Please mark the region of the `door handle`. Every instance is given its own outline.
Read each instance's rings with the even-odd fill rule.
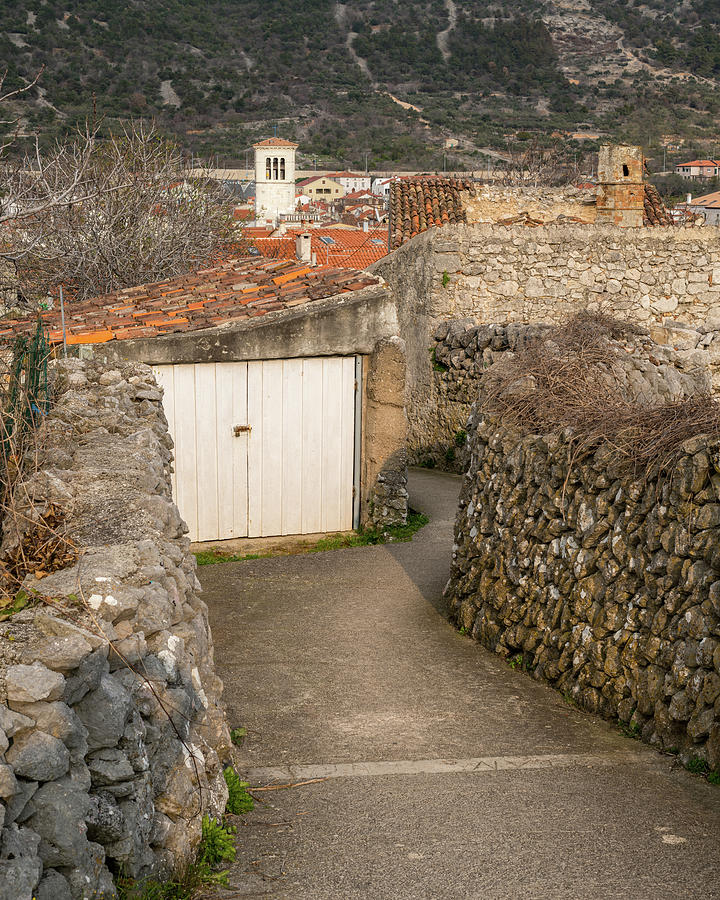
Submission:
[[[235,425],[233,429],[234,436],[239,436],[243,433],[250,433],[253,427],[247,424],[243,425]]]

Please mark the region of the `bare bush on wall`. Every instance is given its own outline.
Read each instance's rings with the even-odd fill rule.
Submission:
[[[628,354],[623,342],[638,336],[642,332],[638,327],[603,314],[582,311],[526,349],[506,357],[491,367],[484,376],[481,403],[482,411],[524,431],[550,432],[568,429],[574,458],[581,458],[605,443],[619,461],[641,473],[654,467],[669,470],[686,440],[701,434],[720,437],[720,403],[705,393],[699,393],[668,403],[657,403],[647,398],[630,396],[621,376],[623,357]]]

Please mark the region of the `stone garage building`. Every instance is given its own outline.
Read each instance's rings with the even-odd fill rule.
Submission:
[[[404,523],[407,512],[405,462],[404,349],[397,335],[397,319],[391,295],[381,277],[347,269],[307,266],[296,261],[252,258],[232,261],[185,276],[120,291],[66,307],[67,351],[99,359],[112,368],[115,363],[134,360],[150,365],[164,391],[163,404],[175,446],[174,497],[195,541],[257,536],[342,531],[370,523]],[[54,344],[61,345],[63,338],[59,310],[45,314]],[[20,325],[10,322],[5,333]]]

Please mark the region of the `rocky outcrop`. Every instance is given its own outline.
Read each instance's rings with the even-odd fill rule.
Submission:
[[[497,419],[484,420],[476,408],[469,423],[469,467],[460,499],[451,576],[446,592],[452,618],[485,646],[519,663],[535,677],[549,682],[589,711],[629,722],[642,738],[667,750],[707,760],[711,768],[720,768],[720,443],[702,435],[687,440],[669,472],[650,472],[637,477],[625,468],[611,445],[603,444],[587,457],[573,460],[571,430],[544,434],[519,432]]]
[[[222,685],[214,671],[212,641],[184,525],[170,495],[171,446],[158,388],[148,367],[132,364],[109,370],[73,359],[58,364],[58,398],[41,431],[37,472],[14,492],[14,515],[7,520],[2,550],[11,550],[51,504],[63,511],[65,533],[77,546],[77,563],[59,572],[28,574],[23,585],[32,605],[0,624],[0,636],[5,650],[0,671],[0,820],[0,896],[20,900],[75,900],[115,896],[114,877],[120,871],[134,877],[169,871],[188,858],[199,840],[202,813],[223,813],[227,795],[221,764],[231,748],[220,700]]]

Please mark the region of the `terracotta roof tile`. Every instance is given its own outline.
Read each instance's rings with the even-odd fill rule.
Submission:
[[[288,147],[297,148],[299,144],[279,138],[269,138],[252,145],[256,148],[263,147]]]
[[[161,282],[133,287],[78,303],[67,303],[65,313],[68,344],[87,344],[154,336],[176,332],[199,330],[354,291],[378,283],[378,279],[364,272],[333,266],[308,267],[294,260],[251,257],[231,260],[223,264]],[[42,314],[53,342],[62,343],[59,308]],[[3,320],[0,335],[32,327],[36,319]]]
[[[474,195],[474,186],[471,181],[452,178],[429,177],[395,181],[390,186],[390,225],[393,250],[411,238],[433,226],[440,226],[444,224],[466,222],[466,216],[460,193],[465,190]]]
[[[675,223],[666,208],[663,201],[654,185],[645,183],[644,188],[644,211],[643,224],[647,226],[670,226]]]
[[[298,234],[307,233],[311,234],[311,252],[315,252],[318,263],[345,269],[363,270],[386,255],[388,251],[387,243],[388,237],[387,229],[369,229],[366,233],[363,229],[346,227],[326,228],[303,228],[289,230],[283,237],[255,237],[253,242],[256,248],[264,255],[293,261],[296,257],[295,239]],[[333,243],[325,243],[321,238],[332,239]]]

